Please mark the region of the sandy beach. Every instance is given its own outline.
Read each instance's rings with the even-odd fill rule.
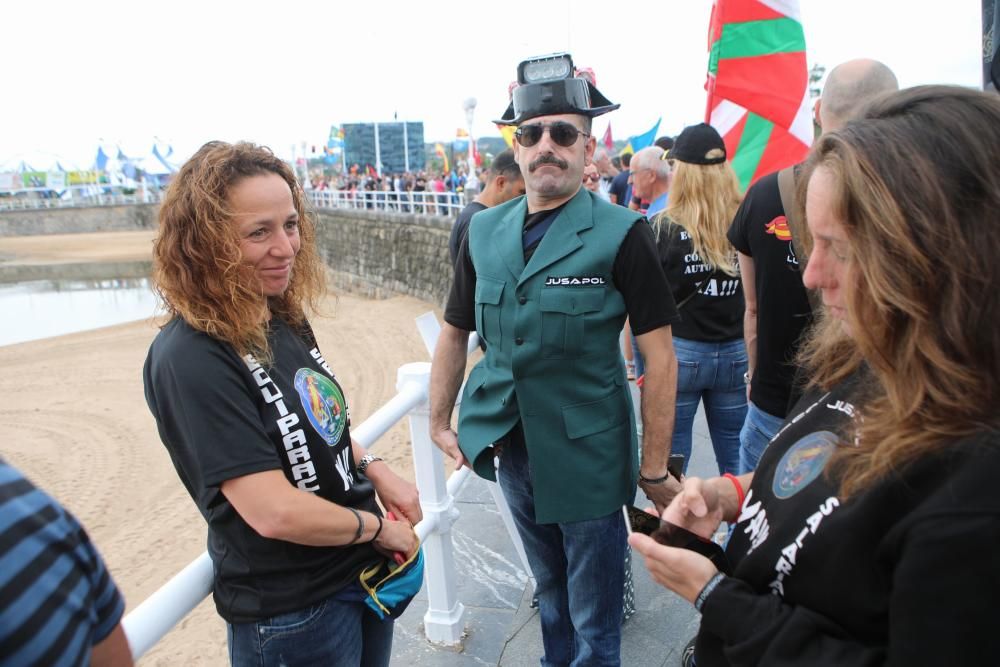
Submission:
[[[154,321],[148,320],[0,348],[0,453],[70,509],[82,522],[105,559],[132,609],[205,549],[205,525],[175,473],[144,401],[141,372],[147,349],[158,329]],[[396,369],[406,362],[430,360],[413,323],[416,316],[436,308],[406,296],[376,302],[341,293],[328,301],[324,315],[311,319],[321,348],[345,388],[355,426],[395,394]],[[116,233],[0,238],[0,263],[47,264],[90,261],[127,261],[148,259],[153,232]],[[228,665],[224,626],[209,598],[139,662],[143,665]],[[407,478],[413,479],[406,422],[399,424],[376,444],[374,449]]]

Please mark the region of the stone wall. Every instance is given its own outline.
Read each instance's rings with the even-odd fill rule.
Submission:
[[[131,205],[57,208],[44,209],[10,210],[0,212],[0,237],[54,234],[130,231],[155,228],[158,204]]]
[[[324,261],[330,267],[335,287],[373,298],[385,298],[394,294],[405,294],[441,306],[445,303],[453,276],[453,270],[447,245],[454,218],[376,211],[322,210],[317,213],[318,245]]]
[[[324,209],[317,211],[317,242],[322,257],[330,268],[334,289],[354,292],[370,298],[386,298],[395,294],[405,294],[443,307],[454,275],[448,250],[448,241],[454,218],[368,210]],[[120,231],[156,228],[157,204],[102,207],[7,211],[0,212],[0,236],[12,236]]]

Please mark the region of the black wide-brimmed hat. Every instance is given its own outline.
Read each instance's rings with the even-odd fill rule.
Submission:
[[[557,55],[523,61],[518,68],[518,86],[513,89],[511,102],[501,118],[493,122],[502,125],[518,125],[529,119],[540,116],[559,114],[579,114],[593,118],[619,108],[620,104],[611,103],[587,78],[572,76],[573,70],[570,54],[555,54]],[[532,65],[553,61],[565,61],[568,65],[562,77],[537,80],[527,80],[526,73]]]

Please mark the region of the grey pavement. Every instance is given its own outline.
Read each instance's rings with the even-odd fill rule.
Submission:
[[[530,607],[531,592],[527,577],[503,524],[486,483],[472,475],[455,499],[460,516],[452,529],[456,563],[457,596],[464,606],[465,635],[460,648],[437,647],[427,642],[422,627],[427,605],[426,593],[423,589],[396,623],[391,666],[464,667],[474,665],[495,665],[515,667],[538,665],[542,650],[540,626],[537,610]],[[623,626],[622,665],[629,667],[675,666],[680,664],[680,651],[697,630],[698,616],[691,605],[652,580],[639,554],[633,552],[633,573],[636,595],[636,612]],[[699,410],[695,423],[693,454],[687,473],[705,477],[718,474],[703,411]],[[635,505],[642,507],[649,505],[640,491]]]

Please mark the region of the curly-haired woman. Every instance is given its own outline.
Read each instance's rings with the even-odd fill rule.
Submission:
[[[154,246],[154,282],[170,317],[152,344],[143,370],[146,398],[178,474],[208,523],[208,546],[215,570],[214,597],[219,614],[226,620],[232,665],[313,664],[344,665],[388,665],[394,623],[380,620],[360,601],[358,574],[392,552],[414,553],[418,542],[411,525],[421,519],[416,489],[351,440],[349,412],[342,390],[317,345],[306,316],[324,293],[324,275],[315,245],[314,227],[291,169],[268,150],[246,143],[211,142],[202,147],[177,173],[159,210],[159,233]],[[385,521],[376,502],[376,492],[386,508],[407,520]]]
[[[806,220],[813,241],[803,279],[807,287],[821,291],[824,312],[802,354],[811,385],[765,452],[755,472],[738,478],[689,479],[663,517],[707,536],[724,520],[736,524],[726,550],[735,569],[725,578],[709,560],[693,552],[660,545],[639,534],[629,539],[642,552],[655,579],[695,604],[703,614],[694,657],[698,667],[725,665],[995,665],[1000,651],[996,600],[1000,594],[996,555],[1000,550],[1000,292],[1000,224],[1000,96],[956,87],[928,86],[901,91],[873,101],[861,118],[819,139],[804,170]]]

